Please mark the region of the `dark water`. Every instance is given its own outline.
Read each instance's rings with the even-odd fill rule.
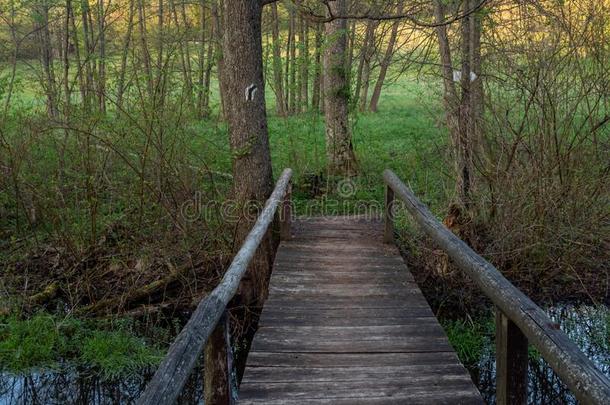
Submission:
[[[546,312],[554,322],[559,323],[561,328],[581,349],[595,364],[601,371],[610,377],[610,308],[603,306],[592,306],[582,305],[578,306],[568,305],[549,308]],[[529,395],[528,404],[574,404],[578,402],[544,360],[530,347],[528,374],[529,383],[528,388]],[[487,340],[487,348],[483,353],[478,364],[469,368],[470,373],[486,401],[490,403],[495,403],[495,357],[493,336]]]
[[[79,370],[67,367],[63,370],[55,371],[33,372],[29,374],[20,376],[5,374],[0,374],[0,405],[50,404],[93,404],[97,405],[106,404],[133,404],[145,388],[146,383],[152,376],[150,369],[141,373],[143,375],[112,379],[101,379],[89,370]],[[189,404],[198,404],[203,403],[202,386],[202,379],[200,370],[196,370],[191,376],[180,398],[178,403]]]
[[[141,375],[116,379],[102,380],[90,370],[66,367],[60,370],[32,372],[26,375],[0,374],[0,405],[13,404],[133,404],[152,375],[150,371],[144,371]],[[550,316],[604,373],[610,376],[610,311],[607,307],[579,306],[559,306],[548,309]],[[571,404],[576,403],[575,399],[545,362],[533,350],[530,354],[529,375],[529,404]],[[489,336],[486,348],[477,365],[470,367],[470,372],[487,402],[495,403],[495,363],[493,347],[493,337]],[[179,401],[185,404],[202,404],[202,383],[201,370],[197,369],[192,375]]]

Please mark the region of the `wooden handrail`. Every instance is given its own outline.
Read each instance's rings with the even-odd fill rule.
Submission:
[[[185,326],[171,345],[167,354],[143,393],[138,400],[137,404],[173,404],[181,392],[203,349],[204,345],[213,333],[224,313],[229,302],[234,296],[251,260],[273,220],[278,207],[283,201],[290,184],[292,169],[285,169],[277,183],[273,193],[267,201],[258,219],[239,250],[218,286],[201,301]],[[284,222],[291,218],[282,218]],[[288,232],[283,225],[284,233]]]
[[[570,389],[580,402],[588,404],[610,404],[610,380],[597,368],[553,321],[528,297],[507,280],[495,267],[479,255],[438,221],[423,203],[419,201],[408,187],[391,170],[386,170],[383,175],[385,183],[392,193],[388,192],[387,196],[395,196],[404,202],[407,209],[426,234],[444,250],[458,267],[467,273],[470,277],[499,310],[497,324],[501,329],[497,330],[496,343],[499,349],[497,363],[500,368],[498,378],[498,404],[507,403],[519,403],[526,396],[527,384],[523,384],[527,367],[527,362],[523,368],[523,361],[527,361],[527,353],[523,356],[524,346],[526,352],[528,341],[540,352],[542,356]],[[386,220],[392,221],[392,198],[386,198]],[[386,233],[385,238],[388,242],[393,236]],[[386,232],[392,232],[391,225],[386,227]]]

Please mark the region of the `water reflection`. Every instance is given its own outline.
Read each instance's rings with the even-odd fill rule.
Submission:
[[[610,377],[610,310],[606,306],[567,305],[552,307],[546,311],[552,320],[560,325],[561,329],[567,334],[596,365],[601,371]],[[535,350],[530,349],[530,358],[528,368],[529,389],[528,404],[576,404],[577,402],[575,398],[550,367],[539,355]],[[470,368],[471,375],[487,403],[495,403],[495,357],[493,336],[489,338],[487,347],[484,351],[478,364]]]
[[[11,404],[130,404],[135,402],[152,375],[150,369],[137,376],[117,379],[103,380],[90,369],[81,369],[67,366],[59,371],[34,372],[21,376],[4,373],[0,374],[0,405]],[[605,374],[610,375],[610,310],[603,306],[558,306],[548,310],[549,315]],[[529,375],[529,404],[575,404],[576,400],[546,363],[533,350],[530,354]],[[493,335],[491,336],[478,364],[469,369],[487,403],[495,403],[495,364]],[[197,368],[192,374],[178,402],[182,404],[203,404],[201,369]]]
[[[109,404],[133,404],[141,393],[152,374],[148,369],[142,375],[115,379],[101,379],[89,370],[80,370],[72,368],[66,368],[59,371],[32,372],[26,375],[18,376],[5,373],[0,375],[0,405],[51,404],[92,404],[96,405]],[[202,404],[202,383],[198,369],[191,376],[178,402],[182,404]]]

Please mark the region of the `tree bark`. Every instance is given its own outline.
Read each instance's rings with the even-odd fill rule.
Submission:
[[[228,125],[232,160],[234,184],[233,195],[238,206],[247,209],[249,204],[263,204],[272,192],[272,172],[267,123],[263,69],[263,54],[261,32],[262,5],[260,0],[223,0],[223,17],[224,28],[223,43],[223,66],[221,80],[226,93],[225,112]],[[262,304],[266,291],[266,284],[270,270],[273,245],[270,234],[261,245],[251,267],[245,277],[239,294],[244,304],[258,306]],[[242,211],[246,215],[240,219],[237,229],[235,246],[239,247],[255,221],[256,215]]]
[[[380,98],[387,72],[392,61],[397,40],[400,23],[399,21],[395,21],[393,25],[388,45],[384,57],[381,61],[379,75],[370,101],[369,110],[372,112],[377,112]],[[398,5],[397,14],[401,14],[403,11],[403,4],[401,1]]]
[[[336,19],[326,24],[326,36],[329,42],[326,47],[324,58],[324,76],[326,131],[326,146],[328,170],[331,175],[354,176],[357,172],[357,163],[352,144],[352,136],[348,118],[350,89],[348,77],[349,73],[346,67],[347,37],[347,21],[343,19]],[[337,0],[329,3],[330,9],[333,15],[345,15],[347,10],[346,0]]]
[[[296,55],[296,19],[294,10],[290,8],[289,15],[288,51],[287,74],[287,86],[289,110],[290,115],[296,113],[296,73],[297,71],[296,66],[297,62]]]
[[[262,22],[262,4],[260,0],[223,0],[223,63],[221,79],[222,89],[226,92],[225,103],[225,115],[227,119],[233,171],[233,197],[241,215],[236,229],[235,248],[239,247],[251,229],[258,215],[254,206],[261,207],[273,191],[272,171],[267,122],[263,71]],[[271,269],[272,259],[276,244],[271,232],[268,232],[242,281],[239,291],[234,301],[236,306],[247,308],[243,321],[244,337],[253,330],[256,320],[247,313],[260,311],[267,293],[267,285]],[[239,364],[238,368],[246,366]]]
[[[300,59],[300,98],[299,111],[307,111],[309,102],[309,36],[309,26],[308,21],[302,17],[300,19],[301,44]]]
[[[314,60],[315,68],[313,87],[312,104],[312,108],[316,111],[321,111],[322,78],[322,33],[323,28],[321,24],[316,24],[315,37],[315,53]]]
[[[375,31],[378,25],[378,21],[370,21],[367,27],[367,39],[365,48],[363,50],[363,56],[364,64],[362,72],[362,91],[359,95],[360,104],[359,109],[361,112],[365,112],[368,99],[368,93],[370,84],[371,64],[375,51]]]
[[[128,23],[122,50],[117,87],[117,105],[119,109],[122,109],[123,104],[123,100],[125,89],[125,78],[127,66],[127,58],[131,43],[133,30],[133,23],[135,11],[135,6],[134,4],[135,0],[130,0],[129,2]]]
[[[460,87],[461,87],[461,96],[458,125],[459,131],[457,157],[458,171],[458,175],[456,184],[459,201],[464,207],[468,209],[470,205],[471,171],[471,141],[470,137],[472,121],[471,100],[471,31],[473,27],[472,22],[472,15],[468,15],[462,19],[462,36],[461,40],[462,61]],[[472,0],[467,0],[465,9],[469,9],[472,5]]]
[[[99,50],[98,73],[97,87],[98,99],[98,103],[100,111],[106,111],[106,38],[105,33],[106,27],[105,23],[106,7],[103,0],[98,0],[98,40]]]
[[[363,84],[363,80],[365,76],[365,69],[370,73],[370,67],[371,49],[373,45],[373,38],[375,29],[378,23],[372,20],[368,20],[364,40],[362,45],[356,79],[356,84],[354,92],[353,106],[357,105],[361,103],[361,96]]]
[[[286,116],[286,106],[284,96],[284,90],[282,68],[282,63],[280,41],[279,16],[278,13],[277,3],[273,3],[271,6],[272,14],[272,30],[273,52],[274,89],[276,97],[276,111],[279,116]]]

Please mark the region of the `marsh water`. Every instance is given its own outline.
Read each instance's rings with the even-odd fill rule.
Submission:
[[[36,371],[24,375],[0,374],[0,404],[132,404],[142,391],[151,374],[151,370],[144,370],[140,375],[114,379],[101,379],[90,369],[72,367],[67,365],[56,370]],[[607,306],[564,305],[548,308],[548,314],[570,337],[597,366],[601,371],[610,376],[610,311]],[[531,349],[529,369],[529,404],[570,404],[577,402],[550,368],[535,351]],[[495,403],[495,366],[493,333],[485,337],[486,344],[478,362],[467,367],[487,403]],[[196,370],[191,377],[178,403],[193,404],[202,403],[202,384],[200,370]]]

